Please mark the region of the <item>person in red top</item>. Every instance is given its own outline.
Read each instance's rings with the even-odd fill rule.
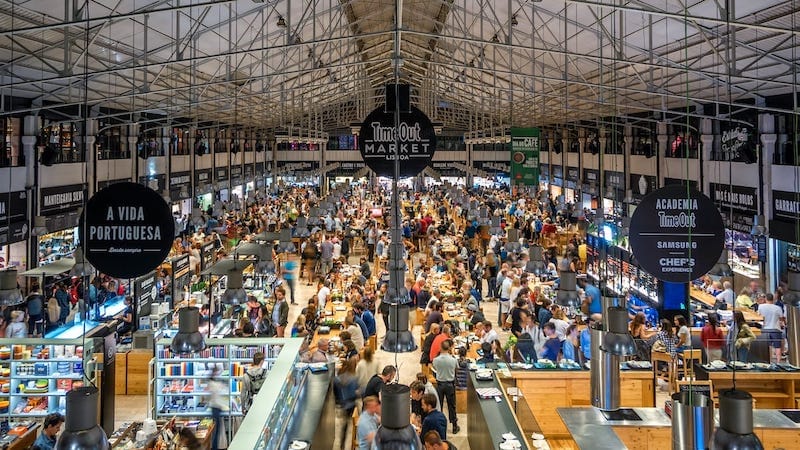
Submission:
[[[430,354],[430,360],[433,361],[439,354],[441,350],[441,346],[442,342],[452,339],[450,335],[451,335],[451,328],[449,324],[444,324],[442,327],[442,331],[435,337],[431,345]]]
[[[702,330],[700,335],[703,346],[706,351],[707,361],[722,360],[722,348],[725,341],[723,337],[723,333],[719,326],[718,316],[715,314],[709,314],[708,319]]]

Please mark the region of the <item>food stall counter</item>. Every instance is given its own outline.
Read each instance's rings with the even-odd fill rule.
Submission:
[[[512,435],[518,440],[520,447],[514,447],[523,450],[529,450],[528,438],[522,430],[502,384],[498,380],[495,373],[490,370],[486,374],[491,374],[489,379],[479,379],[479,373],[471,371],[469,375],[468,388],[468,408],[467,421],[469,446],[473,449],[498,449],[500,444]]]
[[[83,337],[85,332],[86,337],[91,337],[107,326],[109,322],[121,315],[125,309],[124,296],[118,296],[105,303],[101,311],[103,317],[102,321],[89,320],[83,321],[73,321],[73,322],[54,329],[45,334],[45,338],[52,339],[74,339]]]
[[[714,308],[716,300],[714,296],[692,285],[690,288],[690,298],[697,301],[710,308]],[[749,309],[739,308],[735,309],[742,312],[746,321],[751,322],[763,322],[763,316],[762,316],[756,312]]]
[[[630,419],[624,420],[609,420],[598,408],[557,408],[558,413],[574,440],[572,448],[598,450],[622,450],[626,449],[659,450],[672,447],[672,426],[671,419],[662,408],[631,408],[627,414]],[[761,440],[765,448],[793,448],[800,439],[800,424],[794,422],[778,410],[753,410],[754,432]],[[715,426],[718,426],[718,411],[715,411]],[[636,420],[630,412],[634,413],[641,420]]]
[[[0,448],[7,450],[21,450],[30,448],[36,439],[40,426],[37,422],[23,422],[21,423],[9,423],[9,431],[0,434]]]

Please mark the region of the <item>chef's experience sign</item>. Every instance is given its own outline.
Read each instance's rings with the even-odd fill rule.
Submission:
[[[80,236],[86,236],[84,250],[86,258],[101,272],[117,278],[136,278],[154,270],[168,255],[174,235],[174,223],[169,206],[157,192],[139,184],[127,182],[112,185],[98,192],[88,201],[81,225]]]
[[[717,261],[723,249],[725,232],[722,218],[714,203],[707,196],[695,190],[687,191],[683,186],[668,186],[657,190],[644,197],[631,218],[629,240],[632,251],[641,267],[659,280],[673,282],[689,282],[707,273]]]
[[[359,149],[362,157],[367,166],[379,176],[394,177],[395,160],[399,162],[400,177],[412,177],[417,175],[425,169],[432,160],[436,147],[436,137],[434,128],[428,117],[418,108],[411,106],[409,112],[400,112],[397,125],[395,125],[394,112],[385,112],[385,106],[380,106],[369,114],[361,126],[359,137]]]

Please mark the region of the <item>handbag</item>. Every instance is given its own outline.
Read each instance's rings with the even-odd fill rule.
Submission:
[[[652,351],[655,352],[660,352],[664,353],[667,351],[667,347],[663,341],[659,339],[659,340],[655,341],[652,346]]]

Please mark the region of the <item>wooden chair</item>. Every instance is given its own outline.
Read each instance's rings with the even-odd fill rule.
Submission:
[[[684,362],[682,366],[676,364],[677,376],[682,376],[684,380],[688,379],[689,377],[694,378],[694,374],[693,367],[695,363],[700,364],[702,363],[702,349],[688,349],[678,354],[678,359]]]
[[[653,368],[654,377],[663,381],[666,382],[672,392],[675,385],[676,373],[675,360],[670,353],[652,351],[650,360],[651,360]],[[662,369],[659,363],[664,361],[666,369]]]

